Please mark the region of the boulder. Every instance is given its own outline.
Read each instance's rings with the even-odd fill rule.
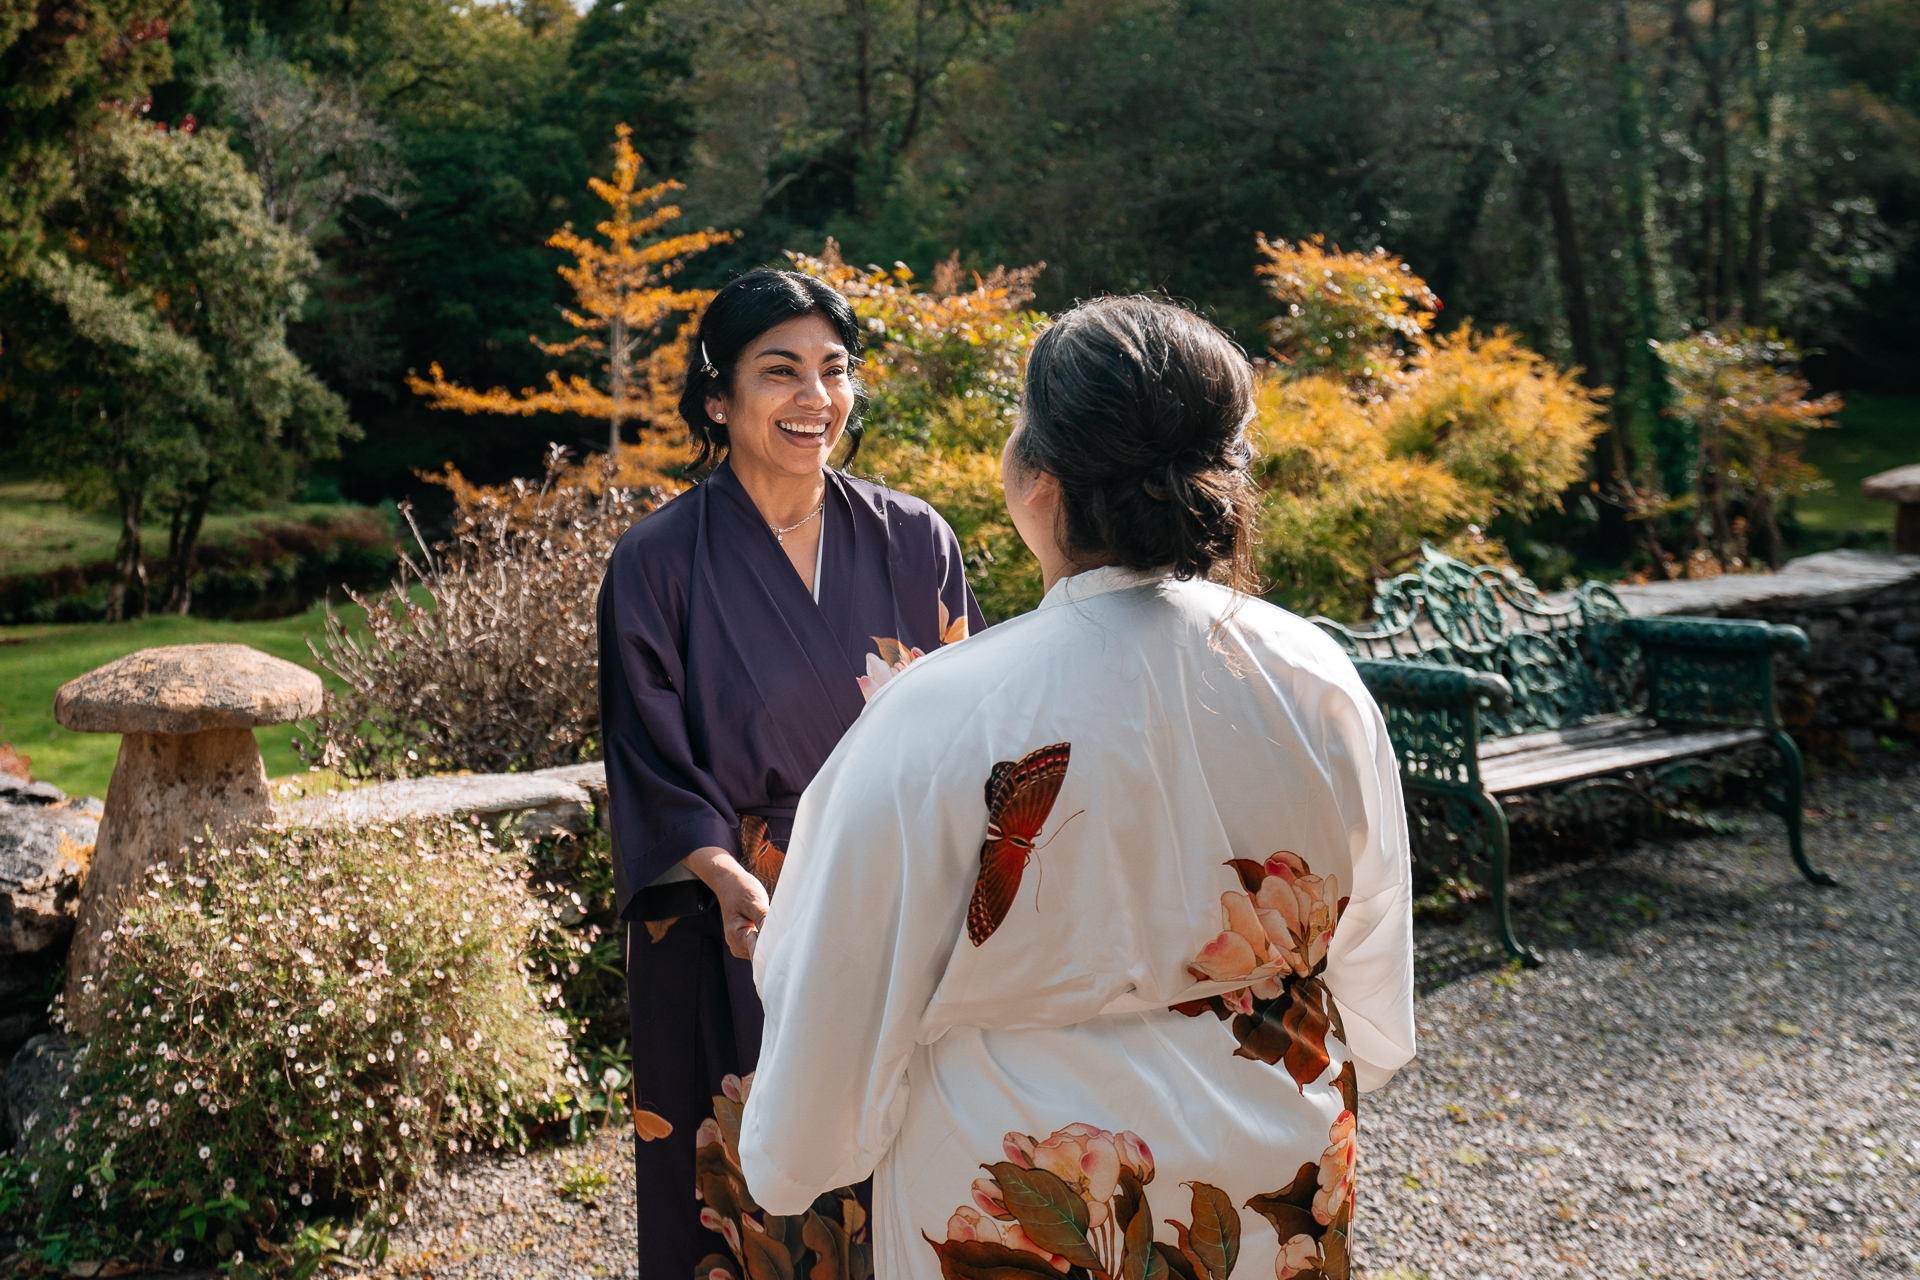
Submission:
[[[0,956],[30,955],[65,945],[73,934],[83,882],[96,844],[99,820],[84,807],[65,803],[25,805],[0,803]]]
[[[593,830],[595,809],[604,805],[604,766],[593,763],[519,774],[462,775],[412,779],[354,787],[334,796],[310,797],[282,807],[281,819],[295,826],[362,825],[383,821],[443,817],[461,818],[478,817],[490,823],[509,820],[515,834],[531,838],[563,834],[583,835]]]
[[[0,1079],[0,1137],[8,1147],[17,1146],[32,1124],[45,1123],[48,1105],[57,1100],[58,1090],[73,1070],[73,1052],[63,1036],[54,1032],[35,1036],[16,1054]]]

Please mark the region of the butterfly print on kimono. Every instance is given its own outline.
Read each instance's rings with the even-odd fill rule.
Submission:
[[[982,945],[1003,923],[1021,884],[1023,874],[1062,785],[1069,761],[1070,743],[1060,743],[1037,749],[1018,760],[996,763],[985,786],[989,830],[981,849],[981,863],[967,918],[968,937],[975,947]]]

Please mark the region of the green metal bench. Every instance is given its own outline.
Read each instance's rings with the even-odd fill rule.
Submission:
[[[1410,801],[1423,794],[1438,803],[1446,828],[1473,854],[1484,855],[1502,943],[1510,955],[1531,966],[1540,962],[1513,934],[1508,904],[1509,827],[1501,799],[1607,779],[1641,779],[1682,762],[1765,743],[1778,757],[1761,802],[1785,820],[1791,854],[1802,875],[1818,886],[1837,883],[1807,863],[1800,820],[1804,769],[1796,745],[1780,725],[1775,704],[1772,657],[1777,651],[1805,656],[1809,643],[1800,628],[1759,622],[1688,618],[1633,618],[1606,585],[1587,582],[1564,604],[1551,603],[1513,570],[1465,564],[1426,547],[1415,571],[1377,584],[1374,627],[1364,630],[1316,617],[1350,655],[1385,716]]]

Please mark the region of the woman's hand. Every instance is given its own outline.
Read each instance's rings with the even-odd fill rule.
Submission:
[[[743,867],[728,850],[711,846],[698,849],[684,859],[685,864],[714,892],[718,901],[724,935],[729,948],[736,957],[747,960],[752,957],[759,929],[768,912],[769,898],[761,881]]]

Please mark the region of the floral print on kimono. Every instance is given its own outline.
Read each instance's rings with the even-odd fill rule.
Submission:
[[[1318,1080],[1332,1062],[1325,1045],[1329,1031],[1344,1043],[1338,1010],[1322,981],[1329,945],[1349,899],[1340,896],[1338,875],[1314,875],[1306,861],[1294,853],[1280,850],[1261,862],[1237,858],[1228,863],[1240,878],[1241,890],[1222,893],[1222,931],[1202,947],[1187,970],[1198,981],[1246,981],[1246,985],[1226,993],[1175,1005],[1174,1010],[1193,1017],[1209,1010],[1222,1020],[1231,1020],[1237,1055],[1285,1067],[1300,1089]]]
[[[832,1277],[836,1280],[865,1280],[873,1271],[866,1212],[851,1190],[844,1188],[818,1196],[804,1215],[785,1217],[766,1214],[751,1196],[739,1164],[738,1147],[741,1119],[755,1076],[751,1072],[745,1076],[725,1075],[721,1095],[713,1096],[714,1116],[703,1121],[696,1135],[696,1196],[702,1203],[700,1223],[724,1239],[728,1254],[709,1254],[696,1265],[694,1280],[761,1280],[765,1277]]]
[[[1078,1274],[1099,1280],[1160,1275],[1170,1280],[1229,1280],[1241,1255],[1242,1217],[1231,1196],[1218,1185],[1190,1181],[1187,1221],[1167,1218],[1174,1240],[1155,1239],[1156,1223],[1146,1189],[1157,1173],[1149,1145],[1133,1131],[1112,1132],[1076,1122],[1041,1139],[1011,1131],[1003,1140],[1004,1161],[993,1163],[971,1187],[971,1203],[955,1208],[940,1242],[927,1237],[946,1277],[1049,1280]],[[1276,1280],[1349,1280],[1349,1240],[1357,1151],[1355,1113],[1345,1109],[1332,1123],[1327,1147],[1317,1162],[1304,1163],[1288,1187],[1251,1197],[1244,1205],[1273,1223],[1281,1243],[1274,1265]]]

